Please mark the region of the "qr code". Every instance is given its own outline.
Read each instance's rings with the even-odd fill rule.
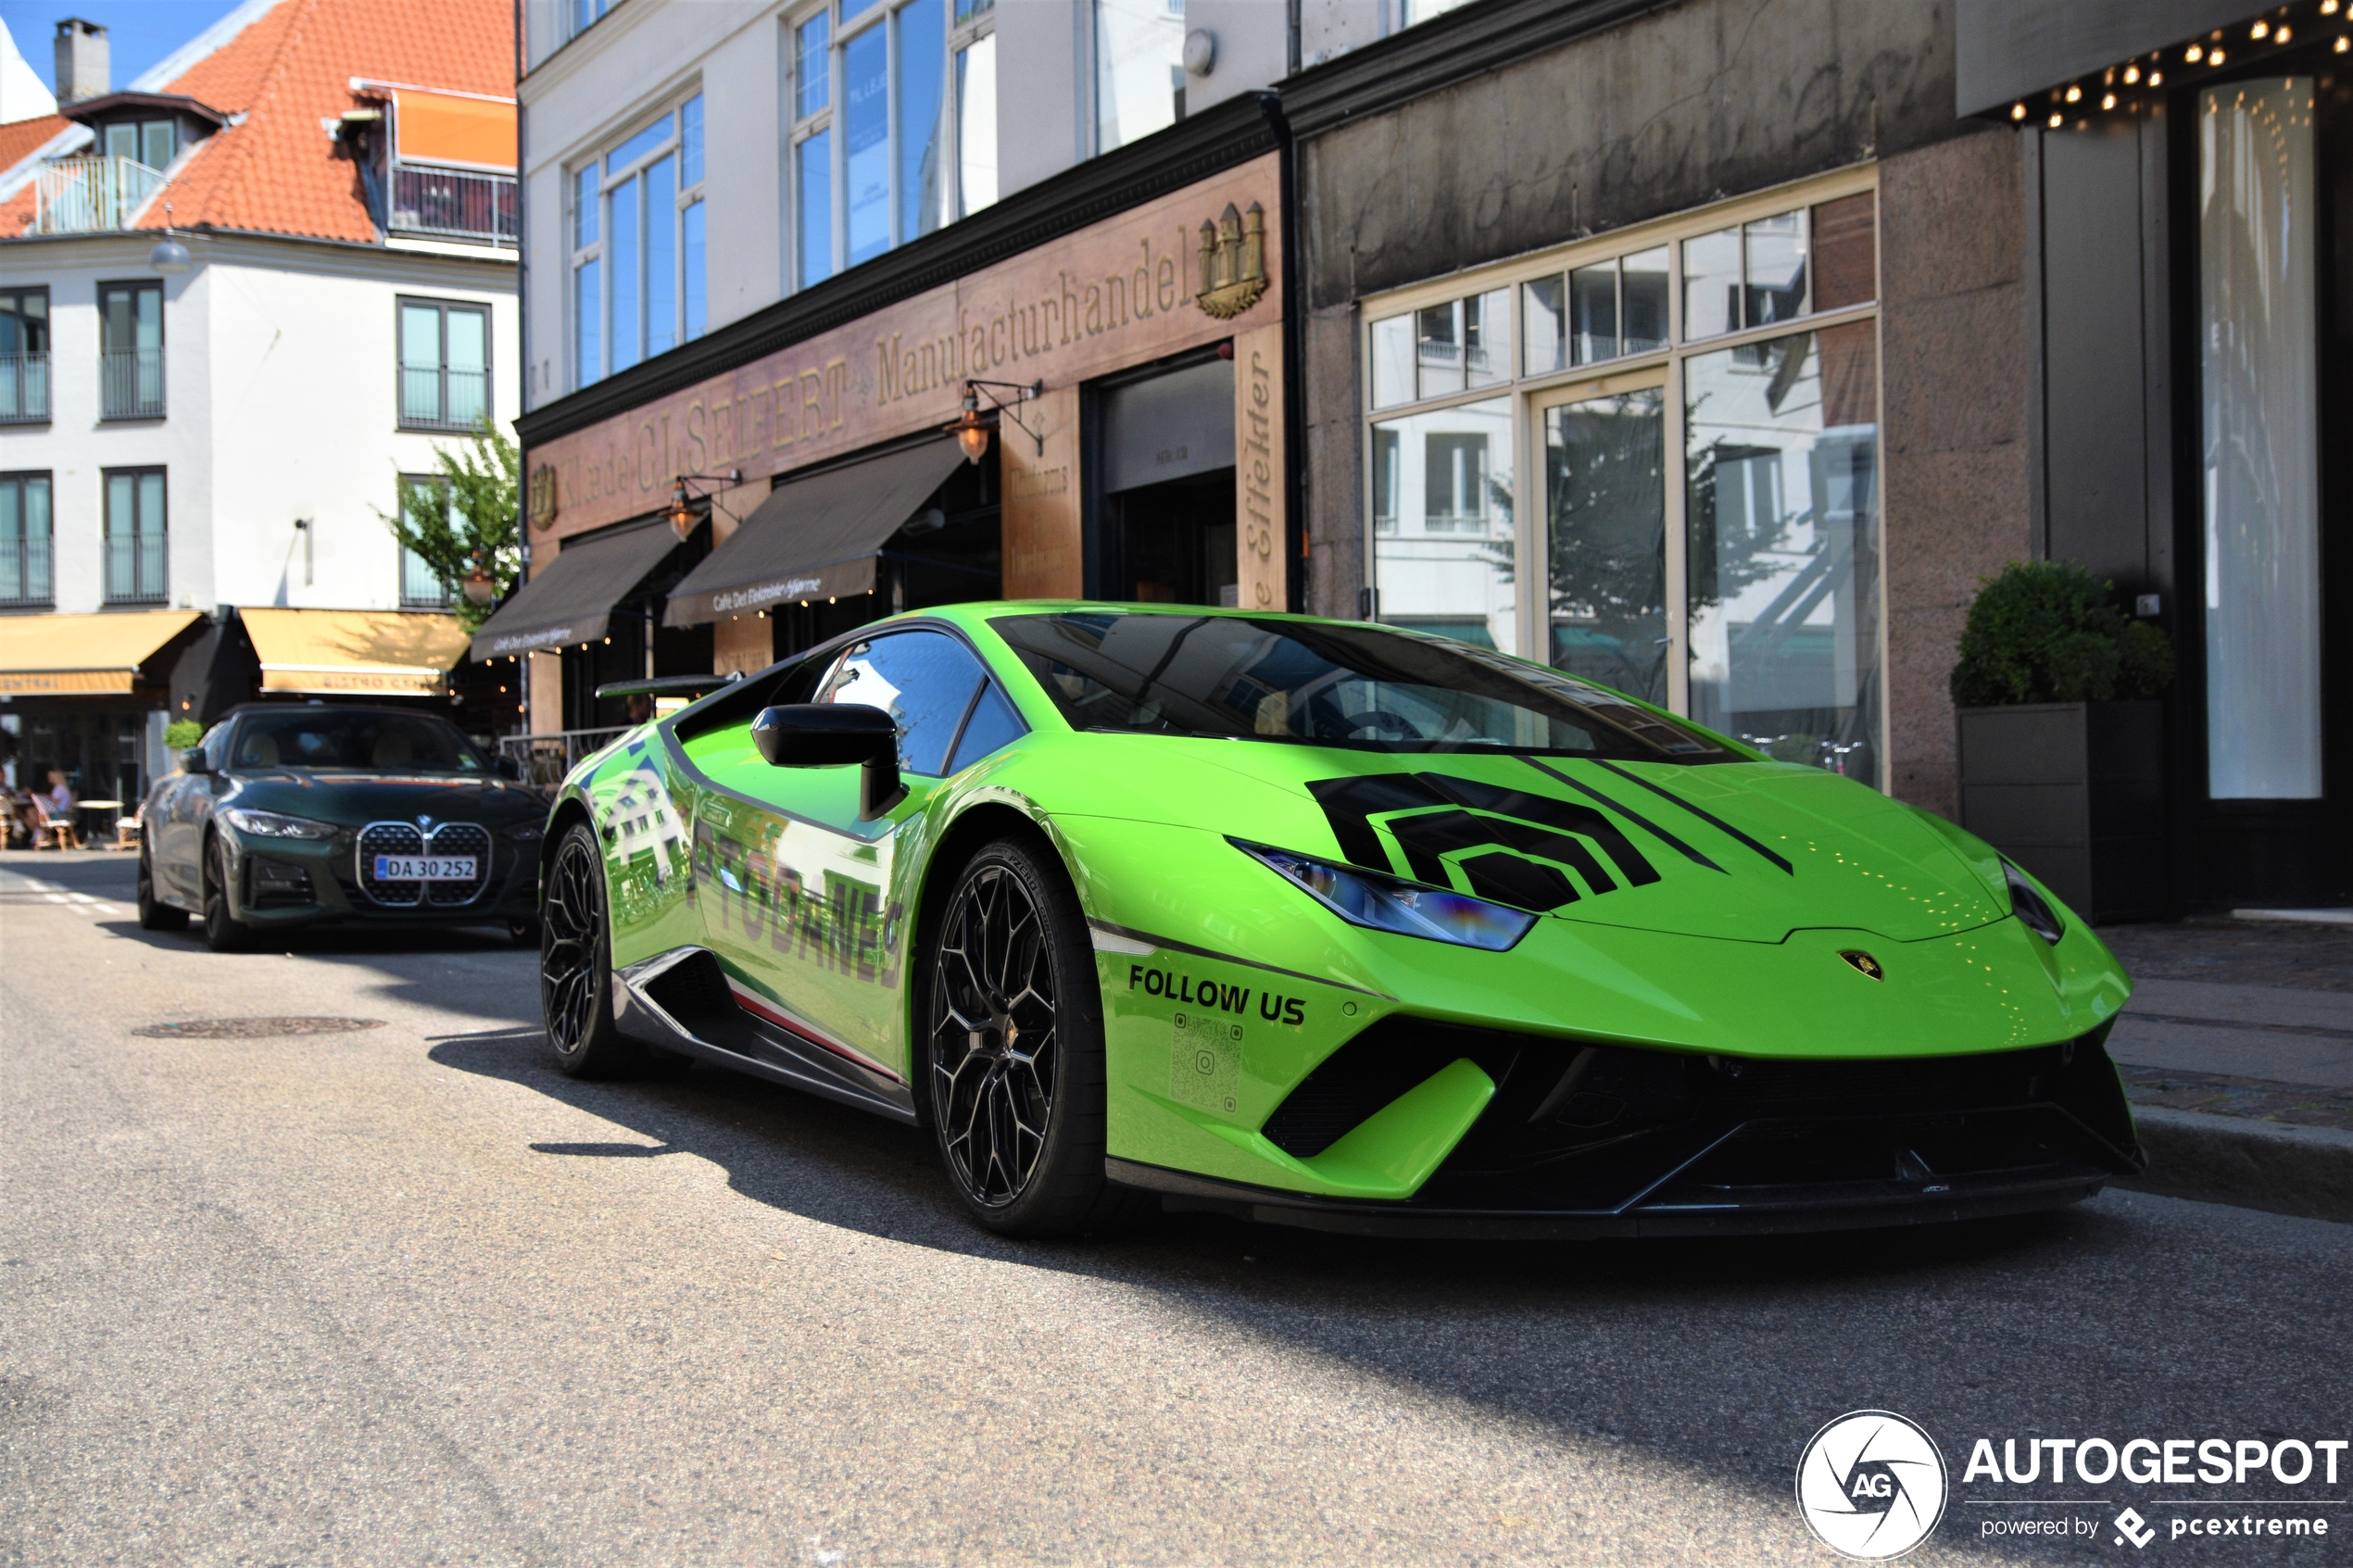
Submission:
[[[1239,1069],[1243,1037],[1243,1026],[1230,1018],[1213,1012],[1181,1011],[1173,1020],[1171,1078],[1171,1098],[1183,1103],[1222,1113],[1231,1113],[1238,1109]]]

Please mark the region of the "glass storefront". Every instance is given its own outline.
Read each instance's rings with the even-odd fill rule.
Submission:
[[[1872,170],[1831,177],[1784,199],[1748,197],[1517,266],[1474,290],[1416,290],[1366,305],[1366,455],[1373,614],[1379,619],[1528,657],[1684,713],[1780,757],[1884,785],[1876,224]],[[1523,489],[1541,505],[1515,507]]]

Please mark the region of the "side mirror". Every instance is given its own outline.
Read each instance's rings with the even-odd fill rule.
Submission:
[[[786,704],[763,709],[750,726],[753,741],[770,765],[784,767],[862,765],[861,818],[878,819],[907,794],[898,769],[898,726],[886,710],[863,704]]]
[[[207,761],[204,749],[200,746],[185,749],[179,756],[180,766],[184,772],[194,775],[205,774],[211,771]]]
[[[521,781],[523,775],[520,762],[512,757],[502,753],[496,758],[495,767],[498,776],[510,781]]]

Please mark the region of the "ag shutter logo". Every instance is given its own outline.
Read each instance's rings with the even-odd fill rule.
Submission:
[[[1796,1494],[1802,1516],[1818,1539],[1843,1556],[1863,1561],[1884,1561],[1906,1554],[1933,1532],[1946,1506],[1948,1483],[1942,1453],[1923,1428],[1901,1415],[1882,1411],[1860,1411],[1839,1417],[1820,1429],[1808,1443],[1797,1467]]]

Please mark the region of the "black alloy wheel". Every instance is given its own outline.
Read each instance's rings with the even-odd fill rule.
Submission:
[[[143,846],[138,863],[136,887],[137,918],[140,928],[151,931],[183,931],[189,923],[189,911],[160,902],[156,896],[149,850]]]
[[[220,837],[216,834],[207,839],[203,884],[203,929],[208,947],[216,953],[239,952],[249,945],[252,935],[251,928],[233,916],[228,893],[229,876],[226,855]]]
[[[596,834],[586,823],[574,823],[561,838],[546,880],[539,921],[540,989],[546,1030],[560,1070],[570,1076],[587,1078],[617,1076],[653,1066],[655,1054],[622,1034],[614,1019],[603,857]]]
[[[1125,1205],[1126,1194],[1103,1177],[1105,1102],[1101,994],[1083,918],[1059,862],[1023,838],[988,845],[966,865],[948,900],[932,949],[925,1073],[929,1082],[929,1113],[949,1174],[964,1204],[981,1223],[1004,1235],[1034,1236],[1063,1235],[1101,1225]]]

